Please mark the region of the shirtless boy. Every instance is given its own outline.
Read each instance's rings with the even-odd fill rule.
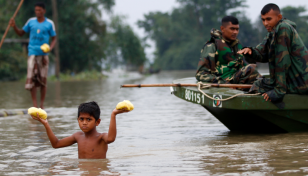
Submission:
[[[128,112],[127,110],[120,110],[114,109],[111,114],[111,118],[109,128],[109,133],[101,133],[97,132],[96,127],[101,123],[100,114],[100,109],[96,102],[89,102],[81,104],[78,108],[78,119],[79,126],[82,131],[77,132],[70,136],[59,140],[54,134],[51,128],[48,123],[47,119],[45,120],[41,119],[37,114],[38,117],[32,116],[32,118],[41,122],[45,126],[47,134],[53,148],[57,148],[66,147],[71,145],[78,142],[78,153],[79,159],[105,159],[108,148],[108,144],[109,144],[115,141],[117,132],[116,127],[116,115],[121,113]]]

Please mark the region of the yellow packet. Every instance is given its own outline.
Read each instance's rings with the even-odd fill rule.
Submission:
[[[45,43],[46,44],[41,45],[40,49],[41,47],[41,49],[44,53],[48,53],[50,50],[50,46],[49,45]]]
[[[128,100],[124,100],[124,101],[118,103],[116,107],[116,109],[121,110],[126,108],[129,112],[130,111],[134,109],[134,108],[133,104]]]
[[[36,117],[37,115],[38,112],[40,118],[46,120],[47,119],[47,115],[46,111],[42,110],[44,109],[33,107],[32,107],[28,109],[28,114],[29,114]]]

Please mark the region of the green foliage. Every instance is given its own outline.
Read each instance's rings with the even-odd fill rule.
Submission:
[[[133,31],[130,26],[126,24],[123,22],[125,18],[120,16],[114,16],[111,20],[110,27],[112,32],[109,32],[107,38],[108,47],[107,48],[108,56],[112,58],[114,64],[115,63],[120,63],[124,64],[128,66],[139,66],[143,65],[146,60],[144,49],[140,40]],[[120,52],[120,55],[117,53]]]
[[[48,77],[48,80],[51,81],[59,81],[57,80],[64,81],[72,81],[91,80],[98,80],[106,78],[108,76],[103,75],[102,73],[98,71],[93,70],[91,71],[84,71],[80,73],[76,74],[73,75],[67,72],[68,73],[60,73],[60,79],[56,78],[56,76],[52,76]]]
[[[26,73],[27,57],[26,53],[22,51],[22,46],[19,44],[12,44],[4,43],[1,48],[0,51],[0,81],[13,80],[19,79],[24,76],[24,73]],[[2,40],[2,37],[8,24],[8,22],[15,10],[18,5],[19,1],[12,1],[0,0],[0,10],[1,14],[0,23],[0,37]],[[9,32],[6,38],[12,38],[13,34],[12,32]]]
[[[1,47],[0,54],[0,81],[15,80],[19,79],[24,76],[24,73],[26,73],[27,67],[27,56],[25,52],[22,52],[22,50],[19,44],[9,44],[11,45],[6,45]],[[14,49],[14,52],[10,52],[13,51]]]
[[[226,16],[229,10],[234,10],[232,14],[240,14],[242,13],[233,9],[245,6],[245,0],[235,0],[231,1],[227,0],[219,0],[215,1],[209,0],[178,0],[180,7],[175,9],[170,13],[152,12],[144,16],[144,20],[138,22],[139,27],[143,28],[147,33],[147,37],[150,38],[156,42],[156,56],[154,66],[159,68],[172,70],[175,69],[195,69],[197,65],[200,54],[200,51],[203,45],[210,37],[210,32],[211,28],[219,28],[222,17]],[[241,18],[250,21],[243,17]],[[251,40],[248,37],[247,40]]]
[[[112,8],[115,4],[115,0],[97,0],[93,1],[85,0],[79,0],[69,1],[57,0],[58,16],[58,26],[57,36],[59,41],[60,55],[60,64],[61,72],[73,72],[77,73],[88,70],[92,70],[101,71],[102,62],[107,58],[116,57],[104,62],[111,62],[118,59],[117,51],[120,50],[123,62],[128,65],[141,66],[146,60],[143,46],[140,40],[128,25],[124,24],[121,20],[114,18],[111,23],[111,32],[107,32],[107,24],[101,20],[103,11],[111,12]],[[3,44],[5,45],[0,51],[0,79],[19,79],[26,74],[26,52],[22,52],[22,45]],[[0,18],[0,31],[2,36],[9,21],[20,1],[21,0],[0,0],[0,13],[4,15]],[[34,5],[38,0],[25,0],[15,20],[18,27],[22,28],[28,19],[35,16],[34,9]],[[42,0],[46,5],[46,17],[52,20],[52,7],[51,0]],[[6,38],[21,38],[11,30]],[[22,38],[28,38],[28,34]]]
[[[177,69],[195,69],[199,60],[200,54],[200,50],[205,42],[210,39],[210,32],[211,28],[219,29],[221,19],[227,15],[232,15],[238,18],[240,23],[240,31],[238,37],[244,46],[255,46],[261,42],[267,32],[263,26],[261,18],[257,21],[255,25],[252,25],[251,20],[247,18],[245,12],[236,10],[240,7],[246,7],[244,0],[235,0],[231,1],[227,0],[219,0],[215,1],[209,0],[178,0],[180,7],[173,9],[172,13],[151,12],[145,15],[144,14],[144,19],[138,22],[139,27],[144,29],[147,33],[147,37],[155,41],[156,47],[154,67],[170,70]],[[283,16],[293,21],[297,24],[297,30],[307,47],[308,45],[308,33],[306,32],[308,27],[308,16],[300,14],[306,12],[306,7],[296,7],[288,6],[281,9]]]
[[[101,19],[101,13],[102,7],[109,12],[114,4],[114,0],[98,0],[94,2],[85,0],[63,1],[57,0],[58,16],[58,28],[57,35],[60,45],[60,56],[61,60],[60,65],[61,71],[72,70],[70,71],[79,72],[85,70],[100,70],[102,59],[105,58],[104,47],[104,38],[106,34],[106,25]],[[22,62],[28,57],[25,54],[21,55],[21,46],[8,44],[4,44],[5,46],[0,51],[0,66],[1,64],[0,73],[6,73],[4,74],[0,74],[0,79],[19,79],[21,75],[26,75],[26,62]],[[0,6],[2,7],[0,10],[1,14],[5,14],[0,21],[0,31],[2,35],[19,2],[19,0],[12,0],[8,1],[4,0],[0,0]],[[38,0],[25,0],[15,20],[18,27],[21,29],[29,18],[35,16],[34,11],[34,5]],[[49,0],[42,1],[46,4],[46,17],[52,19],[51,1]],[[20,38],[11,29],[7,37],[8,38]],[[27,34],[24,38],[28,38]]]
[[[259,39],[258,33],[258,29],[255,28],[252,24],[250,20],[250,19],[247,18],[245,13],[242,12],[238,14],[230,14],[237,17],[239,21],[240,29],[239,33],[238,38],[243,46],[255,46],[261,42],[265,35],[266,34],[261,35],[261,36]],[[263,25],[259,26],[257,27],[260,28],[264,29]]]
[[[120,16],[113,16],[109,25],[101,20],[102,10],[109,12],[115,4],[115,0],[97,0],[93,1],[85,0],[66,1],[62,0],[57,0],[58,16],[58,29],[57,34],[60,44],[60,63],[61,73],[72,72],[78,73],[88,70],[100,71],[103,61],[108,68],[112,65],[124,64],[131,67],[141,66],[146,62],[146,57],[144,51],[145,44],[138,38],[129,25],[125,24],[125,18]],[[261,20],[252,25],[251,20],[247,18],[245,12],[238,10],[246,7],[245,0],[178,0],[180,7],[173,9],[171,13],[151,12],[145,15],[143,20],[138,21],[138,25],[146,31],[147,35],[145,39],[149,38],[155,41],[156,45],[154,68],[158,68],[170,70],[181,69],[195,69],[199,60],[200,54],[200,50],[205,42],[210,39],[210,30],[213,28],[219,29],[222,17],[230,14],[237,17],[240,23],[240,32],[238,37],[244,46],[255,46],[262,41],[266,33]],[[19,79],[26,75],[26,64],[27,58],[26,53],[22,48],[22,44],[11,44],[5,43],[0,50],[0,80],[10,80]],[[307,11],[305,7],[296,7],[288,6],[281,9],[283,16],[293,21],[297,24],[297,29],[306,46],[308,45],[308,34],[306,30],[308,27],[308,16],[301,14]],[[0,0],[0,11],[2,15],[0,19],[0,37],[3,33],[20,0]],[[23,5],[15,20],[18,27],[21,28],[29,18],[35,16],[33,6],[37,0],[26,0]],[[51,0],[43,0],[46,5],[46,17],[52,19]],[[11,29],[6,38],[20,38]],[[22,38],[28,38],[27,35]]]
[[[105,7],[105,9],[109,11],[114,4],[114,0],[103,0],[91,1],[85,0],[65,1],[57,0],[58,16],[58,27],[57,36],[59,40],[60,54],[60,65],[61,71],[66,71],[68,70],[76,72],[80,72],[86,69],[91,70],[100,70],[102,59],[105,58],[104,49],[104,38],[106,34],[106,25],[101,19],[101,6]],[[25,1],[21,12],[23,17],[20,21],[26,22],[28,18],[34,16],[33,5],[38,1],[34,0]],[[50,0],[43,1],[46,5],[46,17],[52,19],[52,5]]]

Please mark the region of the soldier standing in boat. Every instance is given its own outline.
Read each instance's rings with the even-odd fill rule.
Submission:
[[[284,95],[288,93],[293,94],[308,94],[308,51],[297,32],[295,23],[282,17],[279,7],[275,4],[270,3],[270,4],[265,5],[261,11],[261,16],[263,24],[268,32],[262,43],[254,47],[247,47],[238,52],[240,54],[245,54],[246,59],[258,62],[268,62],[270,70],[270,78],[262,79],[259,80],[254,83],[249,92],[256,93],[262,93],[266,101],[272,101],[280,108],[284,108],[284,103],[282,102]]]
[[[48,66],[49,62],[48,53],[54,48],[56,41],[56,36],[55,27],[53,21],[49,19],[44,16],[46,11],[44,3],[37,2],[34,7],[36,17],[30,18],[26,23],[22,29],[19,29],[16,25],[14,19],[10,19],[10,24],[14,29],[14,30],[19,36],[23,36],[26,33],[30,33],[28,51],[27,74],[27,78],[25,86],[25,89],[30,90],[34,108],[37,107],[36,92],[36,87],[40,87],[41,95],[41,99],[40,106],[43,110],[44,106],[44,101],[47,89],[46,84],[47,84]],[[50,37],[52,38],[50,49],[48,45]],[[41,45],[48,46],[42,49],[41,50]]]
[[[221,24],[220,31],[216,29],[211,29],[211,39],[206,43],[201,51],[201,57],[198,66],[197,71],[195,76],[198,81],[216,83],[222,84],[226,83],[237,84],[252,84],[257,78],[262,76],[256,71],[256,64],[248,64],[244,59],[243,55],[236,53],[243,48],[241,44],[237,38],[239,31],[239,24],[238,19],[232,16],[226,16],[222,19]]]

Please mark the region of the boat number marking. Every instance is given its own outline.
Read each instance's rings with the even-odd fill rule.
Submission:
[[[190,101],[195,102],[199,104],[202,103],[200,104],[204,104],[204,99],[205,99],[204,95],[199,94],[201,93],[197,93],[193,91],[191,91],[186,89],[185,92],[185,99]]]

